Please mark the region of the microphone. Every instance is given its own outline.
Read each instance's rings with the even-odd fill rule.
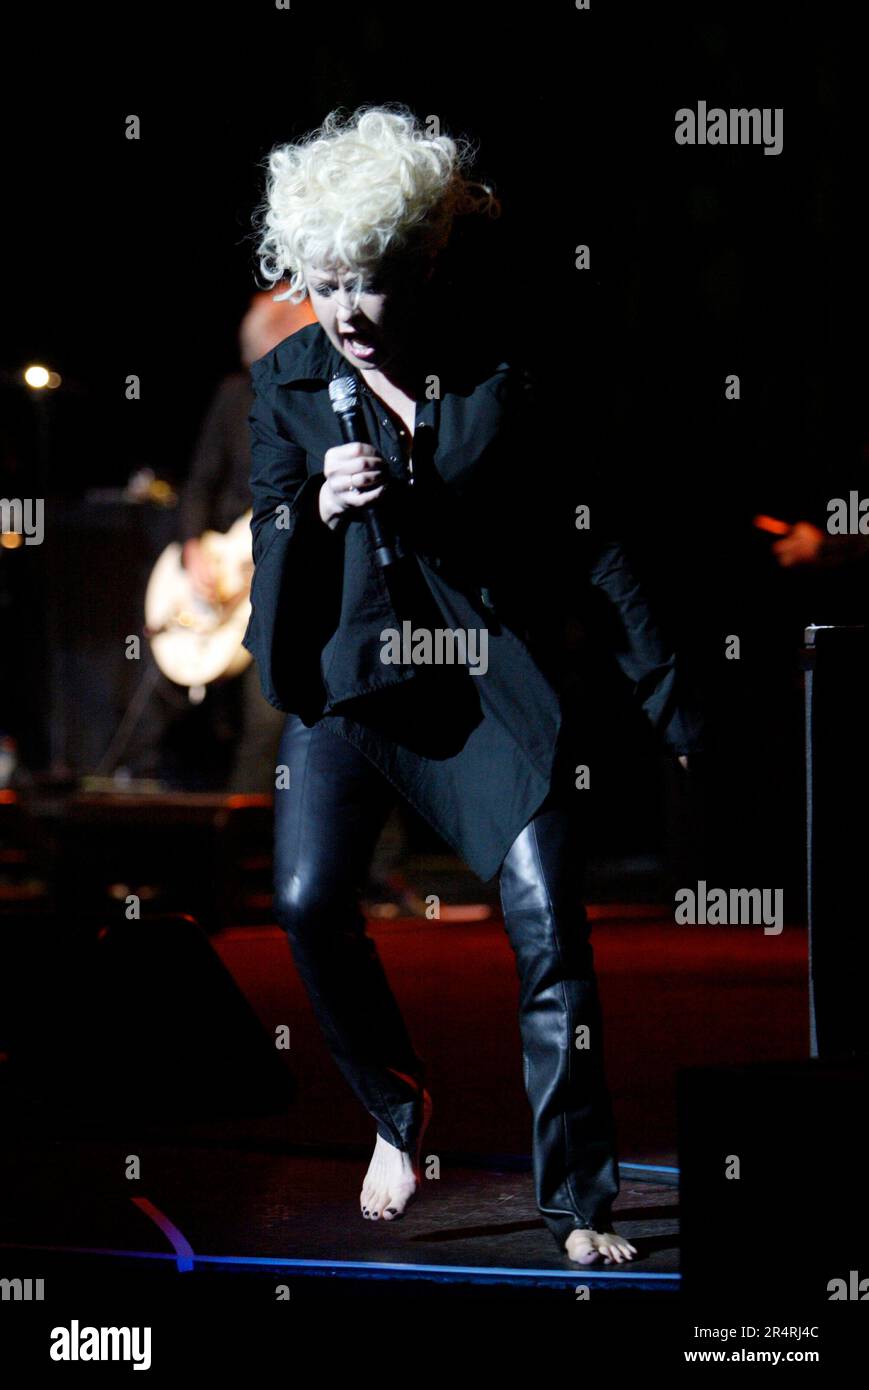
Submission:
[[[350,374],[336,374],[329,384],[329,395],[332,408],[338,417],[344,442],[370,442],[359,398],[357,378]],[[378,567],[384,569],[404,557],[400,544],[390,536],[377,501],[366,507],[365,513]]]

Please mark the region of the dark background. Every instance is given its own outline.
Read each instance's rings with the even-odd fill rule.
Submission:
[[[264,3],[149,10],[120,35],[114,10],[62,34],[51,11],[14,48],[29,100],[4,98],[5,233],[0,496],[46,496],[71,507],[93,486],[120,486],[141,465],[177,482],[183,479],[202,414],[220,376],[238,367],[236,326],[258,282],[250,215],[263,194],[263,162],[272,145],[301,137],[334,107],[397,100],[478,143],[477,176],[495,184],[504,213],[488,232],[467,290],[467,319],[503,335],[506,350],[526,358],[545,383],[564,444],[557,457],[532,463],[536,480],[550,466],[609,483],[634,561],[706,707],[710,730],[709,834],[735,882],[766,882],[801,849],[802,709],[798,652],[805,623],[865,620],[866,567],[827,575],[780,571],[750,519],[758,512],[824,524],[831,496],[867,495],[860,203],[866,163],[858,101],[856,13],[810,4],[574,7],[319,6],[295,0],[287,13]],[[0,555],[4,674],[0,682],[0,724],[16,734],[34,766],[48,763],[39,548]],[[660,755],[643,724],[616,695],[601,700],[601,729],[612,771],[600,809],[610,849],[660,845]],[[784,108],[784,146],[777,157],[757,147],[677,147],[674,136],[676,109],[707,105]],[[87,630],[124,590],[125,565],[115,562],[63,624]],[[28,360],[45,361],[64,376],[63,390],[32,401],[15,376]],[[126,374],[141,375],[143,400],[124,401]],[[574,270],[576,244],[591,245],[591,271]],[[742,660],[724,660],[726,635],[741,636]],[[726,374],[740,375],[741,400],[724,400]],[[142,117],[142,140],[125,140],[127,114]]]

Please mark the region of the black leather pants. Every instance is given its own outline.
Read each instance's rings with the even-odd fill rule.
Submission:
[[[359,895],[383,824],[399,794],[364,755],[322,723],[308,728],[294,715],[287,716],[277,761],[289,768],[289,787],[275,792],[275,912],[287,935],[296,965],[336,1063],[388,1142],[411,1153],[418,1135],[425,1064],[416,1054],[359,907]],[[537,1206],[560,1248],[572,1228],[611,1229],[611,1205],[619,1190],[615,1129],[605,1077],[601,1015],[588,924],[581,899],[583,857],[574,819],[565,809],[546,802],[516,839],[502,863],[499,884],[505,927],[515,955],[520,984],[520,1024],[526,1092],[533,1112],[533,1168]]]

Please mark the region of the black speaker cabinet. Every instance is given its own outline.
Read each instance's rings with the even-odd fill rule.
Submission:
[[[707,1305],[745,1309],[751,1304],[772,1321],[798,1309],[830,1309],[830,1280],[869,1277],[869,1197],[865,1181],[865,1126],[867,1067],[864,1058],[835,1062],[810,1059],[742,1066],[683,1068],[677,1075],[678,1131],[683,1292]]]
[[[807,630],[803,658],[806,699],[808,897],[811,1055],[828,1058],[869,1055],[864,998],[869,964],[869,742],[866,717],[869,710],[869,629],[858,627],[812,627]]]
[[[187,916],[168,916],[106,924],[98,919],[3,917],[0,939],[0,1049],[5,1055],[2,1074],[5,1097],[71,1116],[86,1126],[119,1116],[134,1122],[183,1117],[278,1113],[294,1099],[295,1085],[271,1038],[197,923]]]

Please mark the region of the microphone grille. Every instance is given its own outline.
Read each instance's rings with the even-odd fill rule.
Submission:
[[[329,396],[333,411],[340,413],[356,408],[358,399],[358,385],[355,377],[349,374],[335,376],[329,383]]]

